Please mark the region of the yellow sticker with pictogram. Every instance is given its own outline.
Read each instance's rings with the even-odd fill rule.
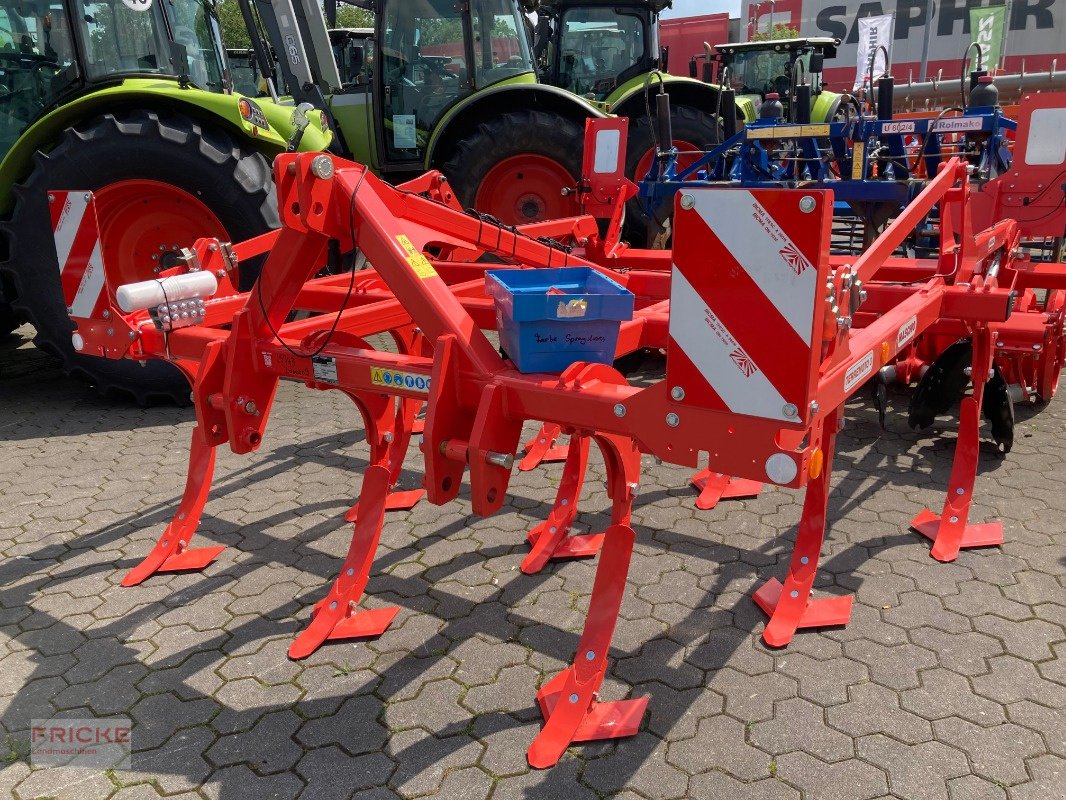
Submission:
[[[389,388],[402,389],[419,393],[428,393],[430,382],[430,377],[424,375],[405,371],[385,368],[371,368],[371,383],[375,385]]]
[[[438,275],[427,258],[417,249],[406,235],[400,234],[396,238],[400,245],[407,254],[406,260],[417,276],[423,279],[427,279]]]

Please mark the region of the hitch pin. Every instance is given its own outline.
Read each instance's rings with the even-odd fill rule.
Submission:
[[[438,448],[441,455],[452,460],[469,463],[469,443],[462,440],[442,440]],[[514,454],[494,451],[486,451],[485,456],[485,462],[501,468],[510,470],[514,464]]]

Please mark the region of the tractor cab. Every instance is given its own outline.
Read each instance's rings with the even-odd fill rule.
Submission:
[[[171,77],[210,91],[224,89],[225,57],[213,0],[0,0],[0,158],[7,152],[18,138],[38,117],[76,95],[128,77]]]
[[[489,86],[506,82],[535,82],[535,78],[524,21],[513,0],[473,0],[466,5],[449,0],[383,0],[377,13],[377,33],[380,43],[380,65],[373,71],[386,162],[423,163],[428,137],[447,110],[466,97]]]
[[[341,89],[367,85],[372,75],[374,28],[332,28],[328,31],[331,46],[341,79]]]
[[[723,44],[716,46],[717,54],[713,59],[717,69],[717,80],[736,92],[738,100],[750,100],[756,113],[768,93],[777,93],[784,105],[787,118],[792,119],[790,102],[795,84],[804,83],[810,84],[812,97],[816,99],[822,93],[821,78],[824,60],[835,57],[840,40],[827,37],[799,38]]]
[[[624,3],[608,0],[555,0],[540,5],[534,37],[534,47],[541,79],[545,82],[602,103],[618,87],[635,77],[666,66],[660,63],[656,21],[658,13],[670,4],[670,0],[646,0]]]

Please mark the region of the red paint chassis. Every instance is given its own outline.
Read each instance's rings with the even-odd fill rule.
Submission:
[[[796,546],[783,583],[771,578],[754,596],[770,618],[762,637],[771,645],[786,645],[798,628],[847,623],[851,597],[811,598],[823,538],[835,440],[846,400],[884,365],[916,370],[959,336],[971,338],[973,393],[962,401],[955,461],[943,511],[918,514],[915,527],[933,540],[932,556],[951,561],[963,547],[1001,542],[999,527],[971,525],[968,519],[976,473],[983,387],[997,350],[1029,353],[1032,344],[1061,349],[1061,300],[1037,309],[1035,286],[1059,296],[1066,285],[1064,265],[1035,265],[1019,252],[1022,229],[1010,218],[974,231],[966,165],[953,158],[862,256],[852,260],[829,255],[830,192],[816,192],[817,213],[800,212],[794,190],[769,189],[752,192],[785,230],[811,230],[806,255],[824,291],[814,296],[815,344],[806,363],[791,364],[802,395],[788,423],[723,410],[663,381],[638,389],[608,365],[575,364],[560,376],[518,373],[483,333],[495,328],[495,311],[482,292],[485,253],[518,268],[582,265],[606,271],[638,297],[635,319],[622,325],[618,354],[644,347],[667,350],[667,375],[678,374],[669,313],[673,268],[690,271],[731,255],[721,242],[687,238],[685,199],[679,197],[674,251],[632,251],[602,238],[588,216],[516,229],[464,213],[450,202],[443,179],[431,174],[398,190],[383,183],[361,166],[324,154],[290,154],[274,162],[282,230],[233,246],[207,238],[195,242],[191,264],[227,276],[239,261],[267,253],[259,281],[250,293],[235,293],[225,280],[219,295],[206,301],[204,323],[164,334],[146,312],[121,313],[108,286],[109,307],[99,317],[75,319],[85,352],[113,358],[167,358],[191,377],[196,411],[187,484],[176,514],[151,553],[122,580],[129,587],[159,572],[203,568],[222,548],[189,548],[210,490],[216,447],[247,453],[260,447],[280,379],[344,392],[361,412],[370,449],[350,549],[333,584],[289,652],[294,659],[306,656],[327,640],[381,635],[397,609],[359,609],[390,498],[423,402],[428,408],[422,433],[426,497],[436,505],[455,500],[467,470],[473,511],[486,516],[502,507],[524,422],[543,421],[549,440],[563,431],[572,437],[562,483],[549,519],[533,531],[523,571],[537,571],[552,557],[600,553],[586,624],[573,663],[537,693],[546,722],[528,752],[533,767],[549,767],[575,742],[630,735],[637,731],[648,700],[598,701],[634,542],[629,513],[639,485],[641,452],[692,468],[706,459],[709,480],[771,481],[806,492]],[[604,453],[613,521],[603,535],[569,536],[591,441]],[[935,204],[941,207],[940,256],[924,261],[897,258],[892,253]],[[357,247],[375,268],[351,275],[316,277],[332,251],[348,252]],[[372,349],[366,337],[391,333],[398,353]],[[1024,385],[1042,385],[1020,359],[1013,368]],[[737,337],[772,335],[755,317]],[[317,316],[288,322],[296,310],[320,312]],[[770,462],[790,468],[768,474]]]

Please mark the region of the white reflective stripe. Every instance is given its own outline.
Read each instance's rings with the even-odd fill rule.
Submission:
[[[54,232],[55,245],[59,268],[61,275],[66,267],[70,256],[70,252],[78,232],[88,204],[80,194],[70,192],[66,194],[66,199]]]
[[[672,269],[669,334],[731,411],[751,416],[777,420],[794,421],[784,415],[784,408],[787,402],[711,310],[676,266]]]
[[[83,274],[82,279],[71,307],[70,315],[73,317],[86,318],[90,317],[104,286],[104,271],[101,256],[100,243],[98,239]]]
[[[695,208],[711,230],[806,344],[810,345],[812,340],[815,291],[818,271],[749,191],[733,190],[728,192],[713,191],[693,192],[696,200]],[[821,215],[812,215],[811,224],[817,224]]]

